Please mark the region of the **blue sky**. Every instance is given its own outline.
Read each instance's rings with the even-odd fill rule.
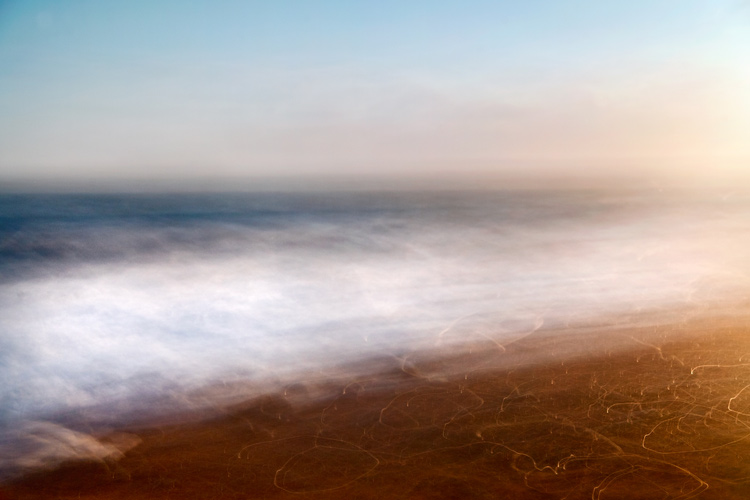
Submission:
[[[635,172],[650,175],[700,176],[708,170],[734,174],[750,166],[750,3],[743,1],[545,1],[507,2],[383,1],[166,2],[6,1],[0,4],[0,179],[251,178],[269,176],[429,176],[437,173],[467,177],[478,172],[519,175],[616,175]]]

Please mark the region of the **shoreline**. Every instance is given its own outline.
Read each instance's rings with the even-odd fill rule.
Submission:
[[[745,498],[750,491],[750,467],[744,463],[750,438],[750,327],[742,314],[696,314],[679,322],[631,326],[614,321],[568,331],[540,330],[500,349],[496,343],[456,347],[449,353],[418,352],[398,358],[382,358],[341,370],[338,379],[322,374],[206,413],[150,425],[124,425],[99,439],[100,443],[131,447],[120,458],[70,462],[54,470],[34,472],[3,483],[0,489],[7,499],[46,498],[248,498],[498,498],[624,498]]]

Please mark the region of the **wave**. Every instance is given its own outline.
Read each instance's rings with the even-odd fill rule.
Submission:
[[[39,420],[55,421],[62,413],[89,408],[119,412],[141,400],[186,392],[210,384],[242,380],[271,381],[356,360],[488,341],[502,344],[546,326],[691,303],[706,304],[745,293],[749,267],[744,256],[750,237],[747,200],[711,196],[697,200],[638,194],[525,192],[474,195],[469,193],[196,195],[132,196],[10,196],[0,202],[0,306],[3,311],[0,341],[0,424],[8,428]]]

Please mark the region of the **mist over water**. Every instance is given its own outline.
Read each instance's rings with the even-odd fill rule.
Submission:
[[[108,405],[113,414],[153,398],[223,382],[285,380],[362,359],[487,340],[506,342],[550,325],[574,323],[606,315],[632,313],[745,298],[750,263],[743,257],[750,241],[750,198],[723,193],[701,194],[521,191],[489,193],[367,193],[159,195],[5,195],[0,201],[0,422],[6,431],[72,411]]]

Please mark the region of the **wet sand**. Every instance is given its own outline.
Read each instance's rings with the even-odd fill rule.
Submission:
[[[737,499],[750,497],[750,323],[735,314],[674,315],[667,322],[628,318],[573,327],[554,325],[502,345],[494,342],[453,347],[448,351],[411,353],[340,368],[337,376],[321,372],[282,388],[195,418],[150,425],[124,425],[117,431],[135,435],[142,441],[121,458],[70,463],[55,470],[30,474],[3,484],[1,499],[63,499],[430,498],[609,499],[632,498],[665,498]]]

